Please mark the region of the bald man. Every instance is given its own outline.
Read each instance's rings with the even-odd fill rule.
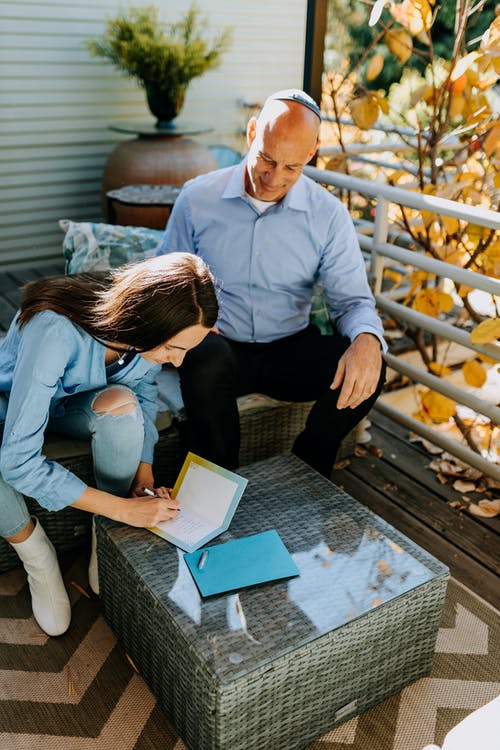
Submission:
[[[316,153],[321,116],[316,102],[301,90],[278,91],[267,99],[258,118],[252,116],[247,127],[248,156],[238,165],[206,174],[187,182],[177,199],[157,253],[184,251],[202,256],[220,284],[220,314],[216,332],[209,334],[202,344],[187,354],[179,371],[187,421],[181,426],[185,448],[230,469],[239,465],[239,419],[236,397],[256,391],[286,401],[315,401],[303,432],[297,436],[292,451],[324,475],[329,477],[340,442],[369,411],[383,385],[383,331],[367,281],[364,264],[352,222],[346,209],[330,192],[302,174],[304,167]],[[318,279],[322,280],[334,330],[333,335],[322,335],[309,320],[313,287]]]

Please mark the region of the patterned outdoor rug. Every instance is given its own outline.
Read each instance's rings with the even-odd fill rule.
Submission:
[[[0,749],[12,750],[185,750],[185,746],[167,720],[140,676],[135,671],[101,615],[99,599],[86,597],[78,587],[86,587],[85,555],[79,555],[69,566],[65,575],[73,602],[73,619],[68,633],[58,638],[47,638],[39,629],[31,616],[24,571],[19,569],[0,576]],[[431,674],[357,718],[349,721],[310,745],[308,750],[419,750],[430,742],[441,743],[447,731],[469,713],[500,694],[500,614],[455,581],[450,581]]]

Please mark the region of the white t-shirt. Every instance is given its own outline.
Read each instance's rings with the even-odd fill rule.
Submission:
[[[252,204],[260,214],[261,214],[269,208],[277,203],[277,201],[268,201],[260,200],[246,193],[246,195]]]

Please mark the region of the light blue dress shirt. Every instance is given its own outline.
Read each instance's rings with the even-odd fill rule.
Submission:
[[[220,311],[218,325],[220,332],[230,339],[248,342],[269,342],[298,332],[308,326],[314,282],[322,279],[332,321],[339,332],[352,340],[363,331],[378,336],[384,348],[383,330],[366,277],[365,267],[352,220],[342,203],[323,187],[303,174],[281,201],[259,214],[245,193],[246,159],[241,164],[206,174],[187,182],[177,199],[157,254],[179,251],[199,254],[210,267],[220,285]]]
[[[156,377],[162,366],[146,362],[139,354],[114,375],[107,375],[105,363],[105,347],[64,316],[48,310],[38,313],[20,330],[15,318],[0,349],[0,392],[8,398],[6,413],[0,413],[0,421],[5,422],[2,446],[0,452],[0,470],[5,481],[21,493],[33,497],[47,509],[56,510],[73,503],[82,495],[87,485],[60,464],[47,460],[42,453],[44,434],[50,416],[64,415],[64,400],[73,394],[104,388],[110,384],[120,384],[129,388],[135,393],[144,415],[144,446],[141,460],[152,464],[154,447],[158,437],[155,421],[158,408]],[[2,404],[7,402],[0,398],[0,412]]]

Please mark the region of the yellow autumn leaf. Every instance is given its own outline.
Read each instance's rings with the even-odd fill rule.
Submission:
[[[423,394],[421,403],[423,412],[429,416],[434,423],[442,423],[446,422],[455,414],[456,406],[455,402],[439,393],[429,390]]]
[[[378,104],[383,113],[387,115],[389,114],[389,104],[386,98],[385,99],[385,94],[384,90],[379,90],[374,92],[377,99]]]
[[[465,362],[461,369],[466,383],[474,387],[481,387],[486,380],[486,372],[480,363],[476,359]]]
[[[412,417],[416,420],[428,425],[433,423],[429,415],[424,412],[423,410],[419,410],[419,411],[412,413]]]
[[[470,337],[471,343],[478,344],[495,342],[500,336],[500,318],[493,319],[488,319],[483,321],[471,332]]]
[[[383,67],[384,63],[384,59],[382,53],[377,53],[372,56],[367,67],[366,76],[367,81],[371,81],[375,79],[380,73]]]
[[[427,0],[414,0],[415,6],[420,14],[423,24],[424,30],[427,31],[431,28],[432,24],[433,16],[432,10],[430,4]]]
[[[425,225],[427,228],[436,220],[437,216],[434,212],[423,210],[420,211],[421,215]],[[426,184],[422,192],[425,195],[436,195],[436,185],[432,184]]]
[[[439,292],[435,289],[421,289],[415,296],[411,307],[419,312],[432,317],[437,318],[439,314]]]
[[[448,375],[451,374],[451,369],[443,364],[433,361],[429,362],[429,367],[432,373],[438,376]]]
[[[438,305],[441,312],[447,313],[452,309],[454,305],[454,301],[451,295],[447,293],[439,291],[438,294]]]
[[[351,101],[350,106],[349,104],[351,114],[356,125],[360,128],[366,130],[372,128],[378,118],[379,108],[376,97],[371,95],[364,95]]]
[[[477,353],[477,356],[479,359],[487,364],[495,364],[497,360],[494,359],[486,355],[481,353]]]
[[[480,48],[492,54],[500,54],[500,16],[496,16],[488,29],[484,33],[481,39]]]
[[[412,53],[413,49],[413,43],[411,35],[403,29],[391,29],[384,35],[384,41],[390,52],[394,54],[400,63],[403,64],[408,60]]]
[[[500,149],[500,123],[497,123],[490,131],[483,142],[483,150],[487,156],[491,156],[494,151]]]
[[[390,176],[390,184],[395,185],[399,183],[400,181],[408,179],[408,172],[404,170],[395,170]]]
[[[500,259],[500,239],[494,241],[483,250],[485,254],[490,260]]]
[[[469,293],[473,291],[474,287],[471,287],[467,285],[461,284],[460,285],[458,289],[458,294],[461,298],[465,298]]]
[[[480,53],[473,51],[462,58],[458,60],[451,73],[450,78],[452,82],[460,78],[472,65],[478,58]]]
[[[496,188],[500,188],[500,171],[499,171],[495,174],[494,179],[494,185]]]
[[[419,35],[421,32],[430,28],[432,21],[432,11],[427,0],[405,0],[400,4],[391,5],[390,12],[394,19],[399,23],[413,35]]]
[[[391,269],[384,269],[384,278],[391,279],[397,288],[401,284],[403,279],[403,275],[399,272],[394,271]]]
[[[420,269],[414,269],[409,275],[409,279],[420,284],[429,278],[435,276],[424,270]]]
[[[482,91],[484,91],[488,89],[496,83],[499,75],[491,75],[491,76],[479,79],[477,83],[477,87]],[[496,73],[500,74],[500,70],[496,71]],[[498,61],[500,64],[500,57]]]
[[[465,96],[452,94],[449,110],[450,117],[453,118],[459,117],[463,113],[466,103]]]
[[[426,92],[430,88],[426,82],[412,92],[410,99],[410,107],[412,108],[419,102],[423,99]]]
[[[452,217],[446,216],[442,216],[442,223],[445,229],[446,233],[450,236],[456,234],[460,229],[460,224],[458,219]]]

